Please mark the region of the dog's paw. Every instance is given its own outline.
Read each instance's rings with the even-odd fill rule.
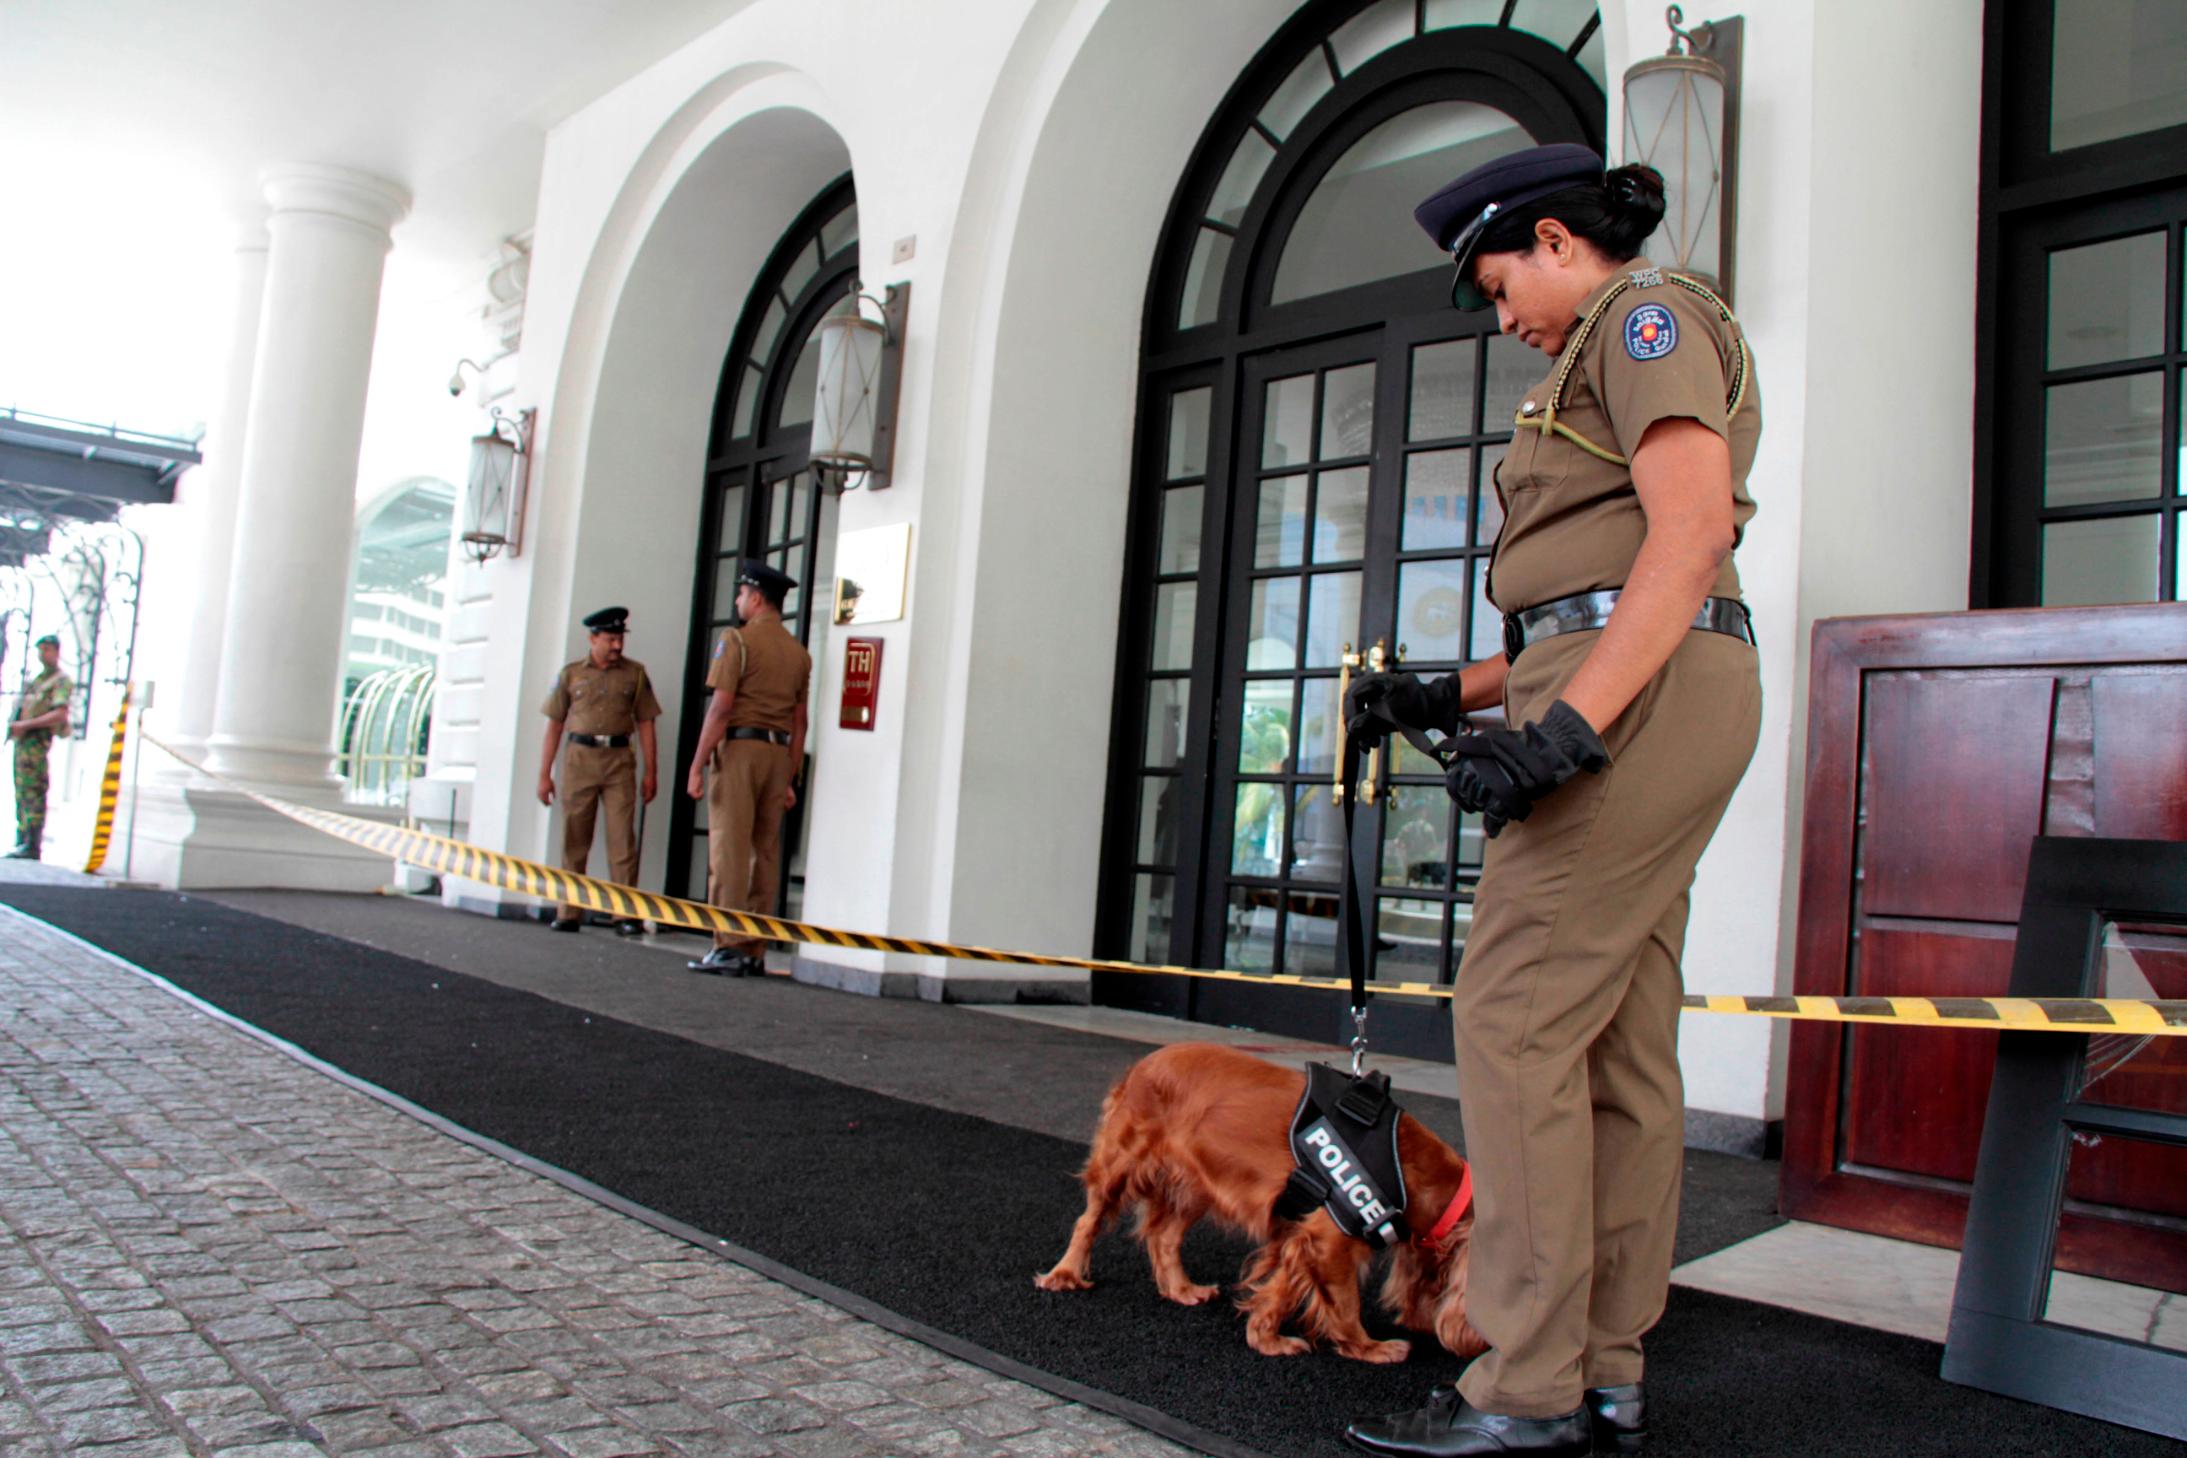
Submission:
[[[1164,1298],[1181,1305],[1194,1306],[1204,1304],[1221,1294],[1221,1287],[1210,1285],[1189,1283],[1161,1291]]]
[[[1263,1336],[1248,1331],[1248,1342],[1252,1348],[1264,1356],[1283,1357],[1304,1355],[1311,1350],[1311,1344],[1301,1337],[1276,1335]]]
[[[1038,1289],[1049,1291],[1071,1291],[1092,1289],[1094,1283],[1087,1275],[1060,1266],[1034,1278],[1034,1283]]]
[[[1386,1341],[1348,1344],[1339,1348],[1340,1355],[1371,1364],[1395,1364],[1404,1362],[1409,1356],[1411,1343],[1406,1340],[1399,1339]]]

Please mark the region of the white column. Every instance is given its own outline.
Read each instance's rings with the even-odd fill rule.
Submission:
[[[239,227],[232,268],[233,296],[223,395],[207,444],[205,463],[189,475],[185,505],[192,519],[192,596],[191,623],[178,678],[161,697],[174,745],[196,759],[212,731],[236,535],[236,521],[250,399],[267,270],[268,231],[262,218]],[[180,767],[161,755],[165,772],[180,772]]]
[[[334,722],[344,649],[355,486],[371,355],[389,230],[409,210],[408,192],[394,183],[346,168],[285,163],[264,170],[270,246],[236,522],[236,545],[210,748],[212,768],[268,788],[332,791],[339,786],[332,769]]]

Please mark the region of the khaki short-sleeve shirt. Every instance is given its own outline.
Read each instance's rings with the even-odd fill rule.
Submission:
[[[626,657],[607,669],[596,668],[589,656],[565,666],[542,706],[544,716],[564,723],[566,732],[596,735],[627,735],[633,733],[637,724],[657,719],[662,711],[643,664]]]
[[[750,727],[790,733],[795,709],[806,703],[811,669],[810,655],[778,618],[764,617],[741,628],[725,628],[716,640],[706,679],[707,688],[734,692],[728,723],[729,728]]]
[[[1724,438],[1730,446],[1735,543],[1757,508],[1746,487],[1761,428],[1760,391],[1740,328],[1710,301],[1643,259],[1626,266],[1582,304],[1580,324],[1546,378],[1527,393],[1514,419],[1515,437],[1495,477],[1505,514],[1493,560],[1489,591],[1496,606],[1507,614],[1580,593],[1623,587],[1646,535],[1646,519],[1628,463],[1649,426],[1663,419],[1691,418]],[[1710,592],[1717,596],[1740,596],[1737,569],[1728,555]]]

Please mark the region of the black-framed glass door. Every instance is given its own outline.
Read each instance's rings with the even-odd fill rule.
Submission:
[[[739,559],[759,558],[798,580],[783,606],[784,625],[822,662],[830,629],[837,496],[819,486],[809,464],[811,421],[818,366],[814,335],[822,318],[848,307],[857,268],[857,209],[848,176],[827,188],[795,221],[761,273],[733,336],[716,401],[707,468],[677,764],[688,767],[710,694],[703,684],[714,640],[732,622]],[[675,794],[667,885],[676,894],[706,899],[708,863],[705,805]],[[786,817],[782,828],[784,873],[775,911],[794,918],[801,908],[805,868],[802,803]],[[815,770],[808,754],[806,785],[809,792]]]

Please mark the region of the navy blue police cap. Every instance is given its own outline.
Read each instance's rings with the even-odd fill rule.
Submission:
[[[798,585],[795,579],[764,562],[754,559],[741,559],[738,580],[740,584],[755,587],[771,602],[780,602],[789,591]]]
[[[596,611],[582,619],[589,632],[622,634],[627,632],[627,607],[613,606]]]
[[[1481,237],[1491,222],[1523,205],[1575,185],[1602,181],[1606,167],[1602,156],[1582,145],[1562,143],[1535,147],[1497,157],[1468,171],[1415,207],[1415,218],[1439,246],[1452,254],[1457,269],[1452,288],[1452,305],[1462,310],[1482,310],[1491,304],[1473,285],[1470,266]]]

